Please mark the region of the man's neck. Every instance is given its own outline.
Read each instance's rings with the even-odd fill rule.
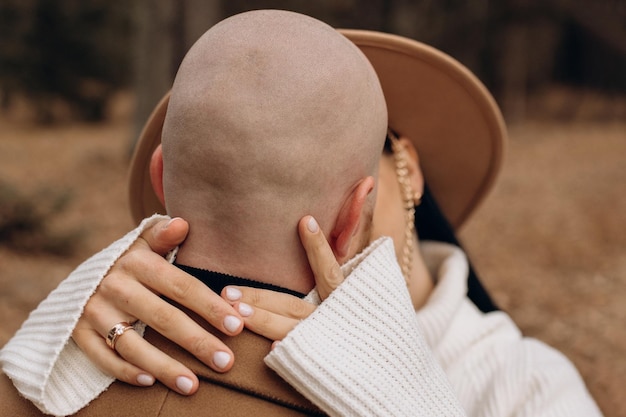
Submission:
[[[307,293],[313,289],[315,285],[314,278],[303,249],[302,255],[297,258],[293,253],[278,255],[270,253],[253,254],[245,251],[236,251],[224,252],[218,243],[197,250],[198,245],[193,241],[193,245],[187,242],[180,247],[176,259],[177,263],[237,277],[254,277],[254,280],[264,284],[272,285],[300,293]]]
[[[254,279],[239,277],[227,274],[189,266],[174,262],[174,265],[198,279],[218,294],[222,291],[224,287],[231,285],[238,286],[245,286],[270,290],[290,294],[302,298],[306,295],[302,293],[278,286],[261,282]]]

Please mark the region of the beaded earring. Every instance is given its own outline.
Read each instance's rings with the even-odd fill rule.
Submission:
[[[396,174],[401,189],[404,207],[406,211],[405,221],[406,219],[405,236],[405,244],[402,251],[402,256],[400,262],[400,266],[408,288],[410,284],[410,277],[413,260],[414,232],[415,228],[414,224],[415,220],[415,206],[421,204],[421,195],[412,189],[409,177],[408,162],[408,155],[406,150],[401,146],[397,137],[390,129],[388,132],[396,166]]]

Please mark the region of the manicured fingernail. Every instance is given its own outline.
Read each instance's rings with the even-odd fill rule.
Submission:
[[[241,315],[245,317],[252,315],[253,311],[252,307],[249,305],[245,303],[239,303],[238,310]]]
[[[193,381],[189,378],[184,376],[180,376],[176,378],[176,385],[179,390],[185,394],[189,394],[190,393],[192,388],[193,388]]]
[[[318,233],[316,232],[320,229],[319,228],[318,224],[315,219],[311,216],[308,221],[307,224],[307,229],[312,233]]]
[[[235,301],[239,300],[242,296],[242,295],[241,291],[235,288],[231,287],[227,287],[226,292],[226,297],[231,301]]]
[[[137,378],[137,383],[143,386],[151,386],[153,385],[155,381],[154,377],[148,374],[139,374]]]
[[[231,358],[230,354],[227,353],[222,351],[219,351],[215,353],[213,357],[213,361],[216,367],[220,369],[224,369],[230,362]]]
[[[175,221],[179,219],[178,217],[175,217],[171,219],[165,224],[164,229],[166,229]]]
[[[241,320],[237,317],[229,315],[225,317],[224,322],[224,326],[228,331],[233,332],[237,331],[239,328],[241,324]]]

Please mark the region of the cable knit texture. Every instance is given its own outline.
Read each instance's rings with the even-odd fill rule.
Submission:
[[[437,278],[437,285],[426,305],[416,314],[412,309],[402,274],[396,263],[392,240],[377,241],[363,254],[346,267],[353,271],[342,285],[306,320],[300,323],[266,358],[266,363],[303,394],[331,416],[450,416],[459,415],[484,416],[601,416],[600,412],[575,368],[562,354],[536,340],[524,338],[509,317],[501,311],[483,315],[466,297],[468,264],[463,252],[450,245],[432,242],[422,244],[422,251],[432,276]]]
[[[71,335],[86,303],[113,264],[136,240],[145,228],[166,217],[156,215],[143,221],[140,226],[119,240],[87,260],[74,271],[32,312],[13,338],[0,350],[0,362],[3,371],[12,381],[22,395],[34,403],[42,412],[59,416],[73,414],[97,396],[111,384],[113,378],[99,371],[87,358],[73,341]],[[143,334],[143,325],[137,323],[136,330]]]
[[[466,297],[467,262],[463,253],[455,247],[437,243],[422,244],[422,251],[437,284],[425,307],[415,314],[396,259],[391,240],[384,237],[343,267],[348,279],[309,317],[300,323],[266,358],[266,363],[303,394],[331,416],[556,416],[596,416],[601,415],[572,364],[562,355],[539,341],[524,338],[506,314],[499,312],[484,315]],[[165,217],[156,216],[146,220],[136,229],[77,268],[32,314],[0,353],[3,371],[10,376],[21,394],[35,403],[43,412],[59,416],[72,414],[89,403],[110,385],[112,379],[98,371],[71,340],[71,333],[87,300],[115,261],[125,252],[147,226]],[[307,299],[319,305],[319,298],[314,290]]]
[[[294,329],[266,358],[266,363],[288,382],[330,415],[386,416],[433,415],[457,416],[464,415],[441,368],[436,364],[420,333],[404,279],[395,259],[393,244],[389,238],[376,242],[343,269],[353,269],[347,280],[306,320]],[[426,381],[429,389],[423,389]]]

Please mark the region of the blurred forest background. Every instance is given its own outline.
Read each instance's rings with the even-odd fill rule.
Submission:
[[[63,103],[74,120],[102,121],[111,98],[118,90],[131,88],[137,92],[137,121],[142,123],[160,97],[168,90],[179,63],[189,47],[209,26],[225,17],[252,8],[277,8],[295,10],[318,18],[336,27],[379,30],[403,35],[439,48],[464,64],[477,75],[496,97],[509,121],[523,120],[533,110],[528,103],[529,96],[540,93],[557,84],[590,89],[610,95],[626,94],[626,3],[619,0],[582,1],[578,0],[477,0],[473,1],[357,0],[280,1],[206,0],[110,2],[104,0],[2,0],[0,6],[0,104],[5,112],[17,98],[27,99],[36,112],[36,120],[41,123],[51,123],[68,114],[59,115],[57,103]],[[571,117],[576,111],[576,103],[570,102],[558,109],[560,117]],[[609,112],[608,116],[625,116]]]
[[[4,344],[30,312],[77,264],[133,227],[127,206],[125,177],[133,142],[155,104],[170,87],[178,65],[190,45],[213,24],[230,15],[255,8],[284,8],[314,16],[335,27],[379,30],[407,36],[443,50],[472,70],[494,95],[508,121],[510,140],[502,174],[492,194],[461,232],[461,238],[495,302],[512,316],[525,334],[544,340],[566,354],[578,368],[606,416],[626,416],[623,388],[626,378],[626,161],[626,0],[372,0],[262,1],[226,0],[138,0],[130,2],[97,0],[0,0],[0,317],[0,346]]]

